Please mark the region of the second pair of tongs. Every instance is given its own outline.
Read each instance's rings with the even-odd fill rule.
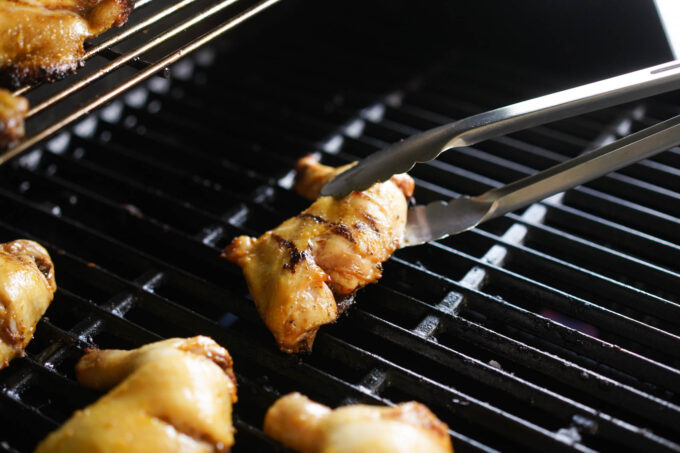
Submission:
[[[322,195],[344,196],[354,190],[364,190],[376,182],[388,180],[392,175],[408,171],[416,164],[434,159],[442,152],[453,148],[472,145],[481,141],[535,126],[673,90],[680,88],[680,60],[660,65],[529,100],[473,116],[410,137],[366,158],[354,167],[336,177],[323,188]],[[606,174],[680,144],[680,115],[518,181],[474,197],[463,196],[448,202],[439,201],[409,209],[405,235],[402,244],[406,246],[417,245],[471,229],[479,224]]]

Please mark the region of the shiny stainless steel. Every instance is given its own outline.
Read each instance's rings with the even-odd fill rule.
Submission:
[[[469,146],[482,141],[532,127],[680,88],[680,59],[670,62],[517,103],[465,118],[421,133],[391,145],[383,150],[368,156],[351,169],[339,175],[323,187],[321,195],[345,196],[353,190],[364,190],[377,181],[385,181],[395,174],[407,172],[416,164],[432,160],[444,151],[458,147]]]
[[[417,206],[410,208],[402,246],[412,246],[439,239],[471,229],[483,222],[497,217],[606,174],[680,144],[680,115],[675,117],[535,174],[497,189],[493,189],[475,197],[461,197],[447,202],[437,201],[424,206]]]
[[[206,44],[231,29],[282,0],[263,0],[238,14],[154,63],[135,75],[127,78],[114,88],[102,94],[22,141],[15,147],[0,151],[0,165],[33,147],[43,140],[86,115],[142,81],[161,71],[169,65]],[[175,27],[161,33],[143,45],[119,57],[90,75],[68,86],[63,90],[31,108],[27,114],[28,118],[51,106],[60,102],[104,76],[132,61],[137,57],[185,31],[239,1],[240,0],[223,0],[193,16]],[[148,26],[182,9],[197,0],[183,0],[165,8],[147,19],[98,45],[86,53],[86,58],[138,32],[144,32]],[[22,95],[32,87],[23,87],[12,93],[16,95]],[[151,0],[138,1],[137,7],[149,4]]]

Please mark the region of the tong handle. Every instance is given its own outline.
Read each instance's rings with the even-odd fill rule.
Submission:
[[[413,206],[409,210],[402,246],[412,246],[439,239],[471,229],[483,222],[495,218],[576,186],[680,144],[680,115],[638,132],[538,173],[475,197],[463,196],[446,202],[441,200],[424,205]]]
[[[457,132],[451,128],[452,137],[442,150],[458,146],[472,145],[487,139],[508,134],[536,126],[651,96],[663,93],[680,87],[680,61],[676,60],[659,65],[535,98],[472,116],[457,122]]]
[[[484,220],[497,217],[606,174],[680,144],[680,115],[616,141],[540,172],[473,198],[473,200],[492,204],[493,208],[489,211]]]
[[[392,175],[409,171],[417,163],[432,160],[446,150],[463,146],[469,146],[485,140],[539,125],[658,94],[680,88],[680,59],[670,62],[528,100],[475,115],[428,130],[391,145],[379,152],[369,155],[357,165],[335,177],[322,188],[322,195],[345,196],[353,190],[365,190],[376,182],[388,180]]]

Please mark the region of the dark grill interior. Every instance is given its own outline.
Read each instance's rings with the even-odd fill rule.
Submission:
[[[680,149],[674,149],[461,235],[399,252],[385,264],[382,281],[358,292],[357,303],[336,324],[322,329],[310,355],[289,356],[279,353],[253,307],[239,269],[219,257],[220,250],[237,234],[261,234],[308,205],[288,189],[294,160],[310,152],[321,152],[324,163],[337,165],[355,160],[407,135],[461,117],[572,85],[573,81],[545,70],[473,52],[414,51],[399,39],[370,42],[359,52],[352,40],[339,45],[333,30],[325,34],[301,17],[289,34],[276,27],[246,45],[206,51],[174,68],[172,81],[155,79],[76,127],[74,135],[61,135],[45,146],[0,168],[0,243],[24,236],[46,245],[55,262],[59,291],[24,356],[0,372],[0,432],[4,451],[31,451],[46,434],[100,395],[75,383],[73,368],[86,347],[131,348],[166,336],[210,335],[233,353],[240,397],[235,410],[237,440],[234,451],[284,451],[260,432],[264,412],[277,396],[296,389],[331,406],[353,402],[389,404],[414,399],[425,403],[450,426],[456,451],[532,450],[543,451],[680,451],[680,264]],[[444,155],[437,161],[414,168],[418,203],[464,194],[476,194],[550,166],[594,146],[680,113],[680,99],[673,94],[540,127]]]

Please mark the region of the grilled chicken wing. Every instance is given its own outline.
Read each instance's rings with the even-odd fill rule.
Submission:
[[[18,240],[0,245],[0,368],[4,368],[14,357],[23,355],[24,349],[32,338],[37,323],[48,307],[53,298],[56,287],[53,264],[46,250],[36,242],[25,240]]]
[[[25,98],[18,96],[13,96],[12,93],[4,89],[0,89],[0,149],[4,148],[16,142],[24,136],[24,119],[29,107],[28,102]]]
[[[447,425],[442,422],[425,406],[416,402],[403,403],[393,407],[382,407],[363,405],[347,406],[332,410],[326,406],[319,404],[298,393],[292,393],[277,400],[268,410],[264,422],[265,433],[290,448],[302,453],[412,453],[416,452],[439,453],[453,453]]]
[[[73,71],[82,64],[84,40],[98,35],[112,27],[124,24],[134,6],[133,0],[0,0],[0,70],[3,84],[16,87],[28,83],[56,80]]]
[[[223,256],[239,265],[245,274],[249,289],[260,314],[282,351],[292,353],[310,349],[319,326],[335,321],[355,291],[381,277],[381,264],[397,249],[404,230],[407,211],[407,199],[413,192],[413,180],[406,175],[399,175],[386,182],[375,184],[366,191],[353,193],[340,200],[329,197],[320,197],[306,210],[258,238],[243,236],[236,238],[225,250]],[[323,184],[346,167],[335,169],[320,164],[310,156],[299,161],[296,189],[302,195],[312,199],[317,197]]]
[[[99,390],[113,389],[92,405],[75,413],[61,428],[50,434],[38,447],[35,453],[76,452],[140,452],[227,452],[234,443],[232,420],[232,404],[236,402],[236,387],[230,354],[210,338],[198,336],[186,339],[175,338],[150,344],[135,350],[96,350],[87,353],[76,366],[77,379],[82,385]]]

